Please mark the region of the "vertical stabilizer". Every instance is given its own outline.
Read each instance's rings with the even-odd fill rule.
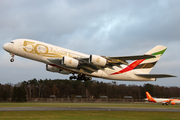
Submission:
[[[150,92],[146,92],[146,96],[149,102],[156,102],[153,98],[149,93]]]
[[[142,62],[134,69],[139,69],[141,71],[145,74],[149,74],[149,73],[152,69],[163,54],[166,50],[167,48],[167,47],[159,45],[158,45],[146,53],[144,54],[147,55],[153,55],[157,57],[153,58],[144,59],[143,62]]]
[[[151,99],[153,97],[148,93],[150,92],[146,92],[146,95],[147,99]]]

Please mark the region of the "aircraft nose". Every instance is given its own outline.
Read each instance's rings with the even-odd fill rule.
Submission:
[[[8,49],[8,43],[7,43],[3,45],[3,49],[7,51]]]

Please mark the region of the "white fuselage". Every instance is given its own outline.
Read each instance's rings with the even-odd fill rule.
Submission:
[[[48,58],[58,58],[60,59],[64,57],[62,56],[66,56],[74,58],[88,58],[90,55],[85,54],[70,50],[56,46],[41,42],[33,40],[25,39],[16,39],[10,43],[6,43],[3,47],[6,51],[12,54],[19,56],[37,61],[42,62],[46,64],[55,64],[48,60]],[[134,75],[137,74],[141,74],[141,72],[137,70],[132,70],[121,74],[117,74],[113,75],[111,74],[121,70],[127,66],[124,65],[120,67],[118,66],[114,66],[111,68],[100,69],[100,70],[90,73],[86,72],[82,69],[76,68],[70,68],[66,66],[59,64],[57,65],[59,66],[55,65],[60,69],[61,69],[65,71],[69,71],[70,73],[83,74],[90,76],[102,78],[107,79],[118,80],[137,81],[155,81],[155,78],[145,78]]]
[[[160,103],[165,104],[166,104],[169,103],[167,104],[171,103],[172,105],[179,104],[180,104],[180,99],[176,99],[166,98],[154,98],[150,99],[145,99],[148,100],[150,102]]]
[[[153,99],[157,102],[155,103],[164,103],[169,102],[170,99],[166,98],[155,98]]]

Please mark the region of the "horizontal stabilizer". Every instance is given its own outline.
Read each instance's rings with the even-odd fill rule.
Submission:
[[[166,74],[135,74],[135,75],[146,78],[159,78],[172,77],[177,77],[172,75]]]

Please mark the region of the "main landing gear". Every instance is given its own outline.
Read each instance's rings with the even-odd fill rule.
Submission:
[[[11,58],[12,57],[10,60],[10,62],[14,62],[14,54],[11,54]]]
[[[85,81],[93,79],[92,78],[87,76],[83,74],[78,74],[78,76],[75,76],[74,73],[72,77],[71,75],[69,78],[71,81],[72,79],[79,80],[84,80]]]

